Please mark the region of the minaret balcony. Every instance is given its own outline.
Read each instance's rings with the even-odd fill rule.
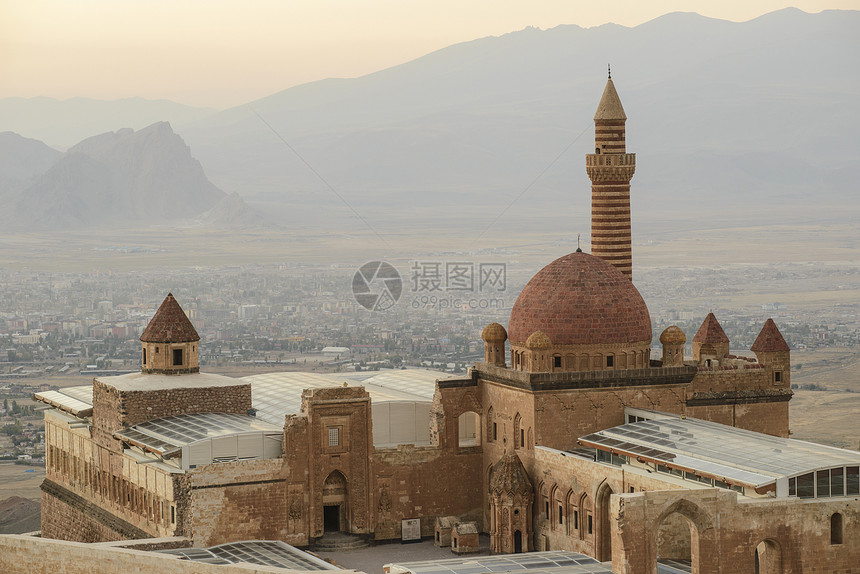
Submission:
[[[635,153],[611,154],[613,153],[599,153],[595,154],[586,154],[586,166],[589,167],[612,166],[635,166]]]

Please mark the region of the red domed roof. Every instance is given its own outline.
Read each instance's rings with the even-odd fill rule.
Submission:
[[[582,252],[574,252],[552,262],[536,274],[525,287],[514,305],[509,323],[508,336],[512,343],[522,345],[533,332],[541,331],[547,335],[554,345],[651,342],[652,335],[650,315],[642,297],[630,280],[614,266],[599,258]]]

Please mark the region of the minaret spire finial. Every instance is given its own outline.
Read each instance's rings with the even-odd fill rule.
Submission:
[[[611,64],[608,63],[608,79],[612,80],[611,79]]]

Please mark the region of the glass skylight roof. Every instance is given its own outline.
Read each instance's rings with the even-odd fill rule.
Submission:
[[[177,555],[182,559],[212,564],[230,564],[243,563],[302,571],[340,570],[339,568],[281,541],[246,541],[225,544],[208,548],[187,548],[158,551],[162,553]]]
[[[860,464],[860,453],[802,441],[772,436],[698,419],[674,417],[661,420],[649,420],[626,424],[594,433],[579,439],[581,444],[632,456],[637,456],[713,476],[756,487],[772,483],[779,477],[798,475],[823,468]]]
[[[555,551],[516,554],[458,558],[412,562],[394,563],[385,565],[384,569],[392,573],[431,574],[477,574],[527,571],[532,574],[543,572],[550,574],[611,574],[611,569],[592,558],[577,552]]]
[[[282,433],[282,428],[259,420],[253,416],[225,413],[198,413],[180,415],[148,421],[114,433],[116,437],[161,454],[205,439],[257,431],[269,432],[276,434]]]
[[[431,402],[435,389],[435,380],[447,377],[444,373],[419,369],[398,370],[352,373],[337,373],[327,374],[296,372],[282,372],[253,375],[242,378],[242,382],[250,383],[252,387],[252,403],[257,412],[257,417],[273,424],[283,425],[285,414],[295,414],[300,412],[302,391],[309,388],[342,387],[345,381],[351,386],[364,386],[374,403],[396,401]]]

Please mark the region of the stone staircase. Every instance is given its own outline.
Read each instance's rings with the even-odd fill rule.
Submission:
[[[326,532],[324,536],[314,541],[311,545],[311,549],[316,552],[320,552],[324,553],[342,551],[350,551],[360,549],[369,546],[368,540],[360,536],[350,534],[341,532]]]

